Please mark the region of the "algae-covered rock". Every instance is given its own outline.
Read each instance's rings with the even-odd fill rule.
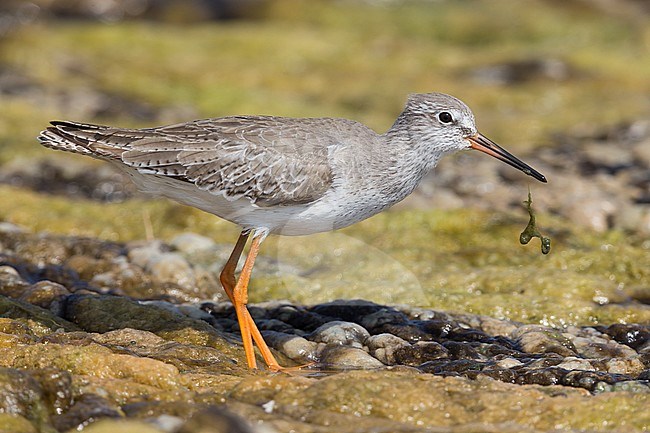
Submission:
[[[207,346],[218,350],[211,351],[210,359],[212,364],[220,364],[223,369],[237,369],[236,361],[242,366],[241,352],[229,342],[213,327],[203,321],[192,319],[154,305],[146,305],[126,298],[115,296],[73,295],[67,299],[65,315],[68,319],[89,332],[105,333],[116,330],[128,328],[151,332],[166,340],[196,346]],[[192,358],[188,353],[187,358]]]
[[[27,324],[33,333],[40,336],[55,332],[57,330],[74,331],[79,329],[77,326],[55,315],[49,311],[22,301],[10,299],[0,295],[0,316],[20,320]]]
[[[12,368],[0,368],[0,413],[7,414],[27,420],[35,427],[40,430],[41,428],[47,431],[54,431],[48,428],[49,421],[48,406],[45,401],[43,390],[38,381],[28,372],[23,370]],[[12,421],[19,425],[23,423],[17,419]]]
[[[166,433],[166,430],[157,428],[150,423],[134,420],[121,420],[117,421],[104,419],[87,426],[82,430],[86,433],[113,433],[117,432],[122,433]]]

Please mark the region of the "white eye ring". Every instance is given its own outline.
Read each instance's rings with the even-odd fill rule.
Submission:
[[[449,124],[454,122],[453,116],[448,112],[447,111],[443,111],[438,114],[438,119],[441,123],[445,124]]]

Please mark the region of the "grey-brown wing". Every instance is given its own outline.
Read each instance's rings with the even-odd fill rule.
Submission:
[[[119,158],[123,163],[146,173],[162,175],[193,183],[200,188],[232,199],[246,197],[259,206],[286,205],[312,202],[320,198],[332,184],[332,173],[328,161],[328,140],[293,120],[269,117],[232,117],[216,119],[209,119],[164,127],[133,130],[110,128],[101,128],[62,122],[50,129],[57,129],[68,136],[66,141],[70,141],[71,135],[77,147],[83,150],[89,149],[96,156],[114,160]]]

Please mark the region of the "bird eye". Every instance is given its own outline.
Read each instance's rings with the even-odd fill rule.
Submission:
[[[453,122],[453,117],[449,112],[443,111],[438,114],[438,118],[441,123],[448,124]]]

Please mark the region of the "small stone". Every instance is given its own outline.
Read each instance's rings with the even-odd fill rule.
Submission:
[[[504,358],[496,362],[496,366],[500,368],[508,369],[516,367],[523,365],[524,364],[520,361],[514,358],[508,357],[509,358]]]
[[[449,357],[453,359],[477,359],[481,358],[478,352],[472,347],[470,343],[464,342],[450,341],[446,341],[441,345],[448,350]]]
[[[13,298],[19,298],[29,286],[29,283],[22,278],[16,269],[10,266],[4,265],[0,267],[0,294],[6,296]]]
[[[589,361],[575,357],[566,357],[561,363],[557,365],[558,368],[562,368],[566,370],[573,370],[592,371],[596,370]]]
[[[307,336],[308,340],[329,344],[336,344],[346,346],[352,346],[362,348],[365,342],[370,335],[366,329],[355,323],[339,321],[333,321],[319,327],[312,333]]]
[[[408,322],[408,317],[403,313],[393,309],[386,308],[367,315],[362,318],[360,323],[365,328],[371,331],[374,329],[386,324],[400,324]]]
[[[426,362],[443,358],[447,358],[449,355],[448,351],[445,347],[438,343],[429,341],[430,342],[420,342],[407,346],[403,346],[399,347],[394,350],[394,357],[397,363],[412,366],[418,366]]]
[[[162,282],[171,282],[183,286],[196,286],[196,279],[192,268],[185,258],[176,253],[163,253],[158,256],[153,257],[147,264],[146,268],[150,271],[155,281]]]
[[[311,308],[310,311],[325,316],[336,318],[343,321],[355,322],[361,318],[386,308],[387,307],[368,301],[356,299],[357,300],[337,300],[327,303],[317,305]]]
[[[258,428],[252,428],[245,419],[224,408],[211,406],[206,409],[194,413],[186,423],[174,432],[178,433],[216,432],[240,433],[259,433],[264,431]]]
[[[51,310],[56,314],[61,313],[61,304],[66,296],[71,293],[62,285],[51,281],[43,280],[45,281],[40,281],[28,287],[19,298],[21,300],[37,306]]]
[[[318,345],[317,343],[295,335],[288,334],[272,331],[263,331],[262,333],[265,340],[269,346],[279,351],[286,356],[291,359],[298,362],[311,362],[316,360],[316,349]]]
[[[409,343],[401,338],[391,334],[380,334],[371,336],[366,340],[366,344],[369,350],[370,354],[386,365],[394,365],[398,363],[395,357],[395,350],[401,347],[409,346]]]
[[[637,161],[643,166],[650,169],[650,136],[644,140],[635,144],[632,149],[632,153],[635,160]]]
[[[494,336],[509,336],[518,327],[513,322],[506,320],[502,320],[485,316],[480,317],[480,327],[482,331],[489,335]]]
[[[26,233],[26,229],[18,225],[5,221],[0,221],[0,233]]]
[[[148,268],[148,264],[162,254],[161,243],[157,241],[141,245],[129,246],[129,250],[127,256],[130,262],[144,269]]]
[[[191,254],[201,251],[208,250],[215,247],[216,243],[212,239],[195,233],[183,233],[173,238],[170,243],[171,246],[182,253]]]
[[[65,431],[73,429],[80,430],[87,425],[101,418],[121,418],[123,415],[119,407],[105,398],[95,394],[83,394],[77,399],[69,410],[54,419],[54,426],[59,431]]]
[[[319,354],[320,363],[324,364],[328,367],[338,369],[371,369],[383,367],[384,364],[361,349],[354,347],[336,345],[328,344]]]
[[[558,331],[551,328],[534,325],[524,325],[516,330],[512,336],[521,344],[524,351],[528,353],[536,354],[545,353],[556,353],[562,356],[575,356],[576,352],[575,347],[572,342]]]
[[[650,342],[650,328],[647,326],[632,324],[613,324],[603,329],[604,333],[612,337],[616,341],[626,345],[634,349],[636,349]]]
[[[610,359],[606,361],[607,371],[612,374],[622,374],[631,376],[636,377],[642,373],[645,367],[638,357],[632,358],[616,358]]]

